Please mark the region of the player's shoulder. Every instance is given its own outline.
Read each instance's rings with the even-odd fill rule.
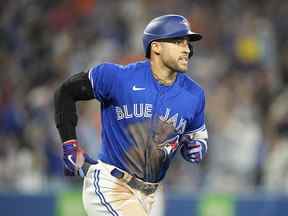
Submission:
[[[182,88],[187,92],[194,95],[196,94],[200,94],[203,95],[204,93],[204,88],[198,82],[194,80],[189,76],[186,74],[182,73],[180,74],[181,78],[181,88]]]
[[[144,61],[138,61],[134,62],[124,65],[116,63],[106,62],[99,64],[96,65],[91,68],[91,70],[102,70],[117,71],[121,72],[120,71],[124,73],[124,72],[135,71],[139,71],[139,69],[147,67],[148,65],[147,61],[143,60]]]
[[[138,61],[134,62],[124,65],[122,65],[123,69],[128,72],[130,71],[134,72],[136,71],[138,72],[144,69],[145,70],[149,65],[148,61],[146,60],[141,60],[143,61]]]
[[[104,63],[97,64],[91,67],[89,71],[122,71],[123,69],[123,65],[113,63],[109,62],[102,62]]]

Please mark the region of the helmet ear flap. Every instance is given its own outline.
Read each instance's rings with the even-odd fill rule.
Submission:
[[[191,45],[191,41],[188,45],[190,50],[189,57],[190,58],[193,56],[194,52],[194,48],[192,44]]]

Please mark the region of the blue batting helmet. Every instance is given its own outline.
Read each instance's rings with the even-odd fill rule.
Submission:
[[[201,39],[202,35],[198,33],[192,32],[190,28],[189,23],[186,18],[180,15],[176,15],[170,14],[168,15],[164,15],[153,19],[146,27],[144,31],[143,39],[143,43],[145,55],[145,57],[150,58],[150,46],[152,42],[161,39],[166,39],[182,37],[188,37],[190,41],[197,41]],[[192,48],[191,46],[190,49]]]

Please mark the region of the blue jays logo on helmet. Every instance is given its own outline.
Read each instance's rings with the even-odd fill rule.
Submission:
[[[190,41],[197,41],[201,39],[202,35],[198,33],[194,32],[192,32],[190,28],[189,23],[186,18],[180,15],[176,15],[171,14],[167,15],[164,15],[153,19],[146,27],[144,31],[143,39],[143,43],[145,55],[148,58],[150,58],[150,46],[152,42],[161,39],[165,39],[183,37],[188,37]]]

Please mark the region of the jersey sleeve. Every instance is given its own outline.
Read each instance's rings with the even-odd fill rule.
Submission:
[[[193,119],[191,119],[189,120],[186,128],[185,133],[191,133],[201,130],[206,129],[205,122],[205,95],[203,90],[201,90],[199,94],[199,101],[197,107],[198,107],[194,116]]]
[[[106,100],[111,100],[113,97],[113,88],[118,81],[117,80],[117,70],[116,66],[112,64],[104,63],[105,64],[100,64],[90,69],[88,74],[90,82],[92,86],[93,91],[95,98],[101,102],[108,101]]]

